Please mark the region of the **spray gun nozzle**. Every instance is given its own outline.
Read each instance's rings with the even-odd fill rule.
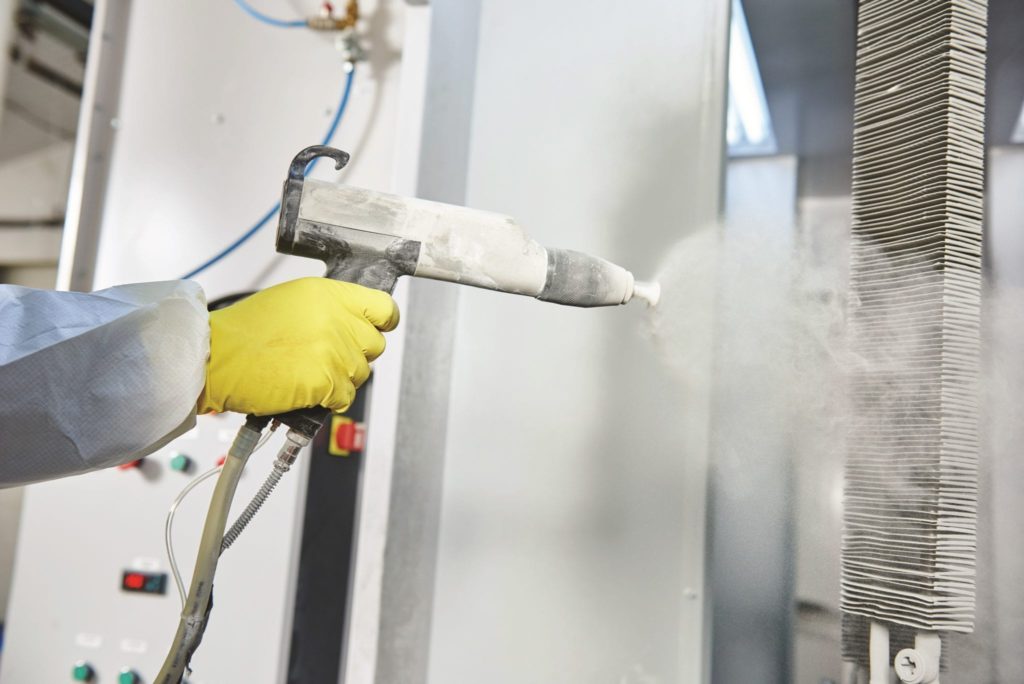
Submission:
[[[634,285],[632,297],[646,302],[649,307],[656,307],[660,299],[661,293],[661,285],[657,282],[636,281]]]

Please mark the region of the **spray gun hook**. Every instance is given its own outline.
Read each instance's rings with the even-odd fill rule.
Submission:
[[[335,169],[340,170],[350,161],[350,155],[346,152],[324,145],[314,145],[304,149],[295,156],[290,166],[288,176],[290,180],[303,181],[308,166],[313,160],[319,157],[327,157],[335,160]]]
[[[306,172],[310,163],[319,157],[327,157],[335,160],[335,169],[340,170],[348,163],[350,156],[347,152],[324,145],[314,145],[304,149],[295,156],[290,165],[287,178],[284,185],[278,223],[277,248],[278,252],[292,253],[292,246]]]

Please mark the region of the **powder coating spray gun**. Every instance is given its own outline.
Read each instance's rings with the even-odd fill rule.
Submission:
[[[327,265],[326,277],[350,282],[391,293],[401,275],[417,276],[528,296],[545,301],[580,307],[615,306],[637,299],[656,305],[660,292],[658,284],[637,282],[629,271],[602,259],[570,250],[546,248],[527,236],[514,219],[498,214],[304,178],[308,165],[318,157],[329,157],[339,170],[349,161],[348,153],[326,146],[311,146],[300,152],[292,162],[284,186],[277,238],[278,252],[318,259]],[[212,582],[219,556],[239,535],[281,477],[329,417],[328,409],[308,408],[273,417],[249,417],[235,439],[217,483],[204,529],[191,586],[174,642],[156,684],[179,684],[202,637],[211,606]],[[228,511],[241,471],[268,423],[274,419],[290,428],[270,478],[229,531],[225,534]]]

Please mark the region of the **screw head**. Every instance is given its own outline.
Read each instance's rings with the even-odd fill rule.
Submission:
[[[923,684],[925,676],[924,658],[921,653],[913,649],[903,649],[896,656],[894,663],[895,671],[901,682],[905,684]]]

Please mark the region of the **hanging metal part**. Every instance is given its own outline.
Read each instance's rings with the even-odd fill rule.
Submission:
[[[985,0],[861,0],[858,13],[850,299],[851,348],[858,363],[849,376],[851,415],[845,473],[842,566],[843,651],[845,659],[871,665],[871,682],[888,682],[893,664],[890,653],[901,653],[906,677],[938,676],[942,633],[973,630],[979,421],[980,336],[987,5]]]

